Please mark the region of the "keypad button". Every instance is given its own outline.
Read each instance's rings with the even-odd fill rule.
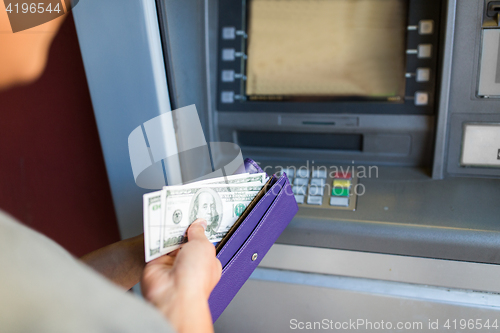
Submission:
[[[307,186],[308,182],[308,179],[306,178],[295,178],[294,183],[294,185],[299,185],[303,186],[303,185]]]
[[[324,187],[322,186],[313,186],[313,185],[309,187],[309,195],[314,196],[322,196],[324,193]]]
[[[233,103],[234,101],[234,92],[232,91],[223,91],[221,94],[221,102],[224,103]]]
[[[434,30],[434,21],[432,20],[422,20],[420,21],[419,22],[419,34],[421,35],[425,35],[432,34]]]
[[[308,196],[307,200],[307,204],[312,205],[322,205],[322,200],[324,199],[320,196]]]
[[[303,195],[294,195],[295,199],[296,200],[298,204],[304,204],[304,202],[305,196]]]
[[[345,187],[334,187],[333,189],[332,187],[332,192],[331,194],[332,196],[347,197],[349,196],[349,188]]]
[[[314,186],[321,186],[321,187],[325,186],[325,184],[326,180],[322,178],[315,178],[311,179],[311,185]]]
[[[347,188],[351,186],[351,180],[345,179],[335,179],[333,182],[333,187],[345,187]]]
[[[418,47],[418,58],[430,58],[432,55],[432,44],[419,44]]]
[[[234,74],[235,76],[235,71],[233,70],[223,70],[221,74],[221,78],[223,82],[234,82],[235,79]]]
[[[428,82],[430,79],[430,69],[428,68],[417,68],[416,73],[416,81],[419,82]]]
[[[235,49],[232,48],[222,49],[222,60],[225,61],[234,61],[235,59]]]
[[[330,200],[330,204],[331,206],[348,207],[349,205],[349,198],[345,197],[331,197]]]
[[[226,40],[236,39],[236,31],[235,27],[223,27],[222,30],[222,38]]]
[[[352,179],[352,173],[350,172],[345,172],[339,171],[334,174],[334,178],[339,179]]]
[[[423,106],[428,105],[429,101],[429,96],[427,92],[416,92],[415,94],[414,101],[415,105],[419,106]]]
[[[312,171],[312,177],[315,178],[327,178],[327,170],[325,169],[317,169]]]
[[[297,177],[304,178],[309,178],[309,171],[308,169],[300,168],[297,171]]]
[[[295,195],[305,195],[306,193],[306,191],[307,187],[305,186],[293,186],[292,190]]]

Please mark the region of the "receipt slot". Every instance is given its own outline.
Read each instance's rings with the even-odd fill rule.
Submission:
[[[478,89],[477,93],[478,97],[493,98],[500,98],[500,13],[500,1],[490,1],[485,8],[483,16],[481,39],[481,54]]]

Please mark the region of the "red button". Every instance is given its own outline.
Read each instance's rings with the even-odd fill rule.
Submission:
[[[334,178],[341,179],[351,179],[352,177],[352,173],[350,172],[345,172],[339,171],[334,174]]]

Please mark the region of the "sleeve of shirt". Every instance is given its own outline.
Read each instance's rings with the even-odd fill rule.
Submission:
[[[165,319],[154,307],[138,297],[124,291],[76,259],[56,243],[44,236],[22,225],[0,211],[0,331],[5,333],[18,332],[30,332],[47,333],[62,332],[67,333],[82,332],[140,332],[169,333],[174,331]]]

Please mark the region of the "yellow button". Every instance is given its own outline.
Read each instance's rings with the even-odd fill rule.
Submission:
[[[333,187],[350,187],[351,185],[351,180],[344,180],[338,179],[340,180],[334,180],[333,183]]]

